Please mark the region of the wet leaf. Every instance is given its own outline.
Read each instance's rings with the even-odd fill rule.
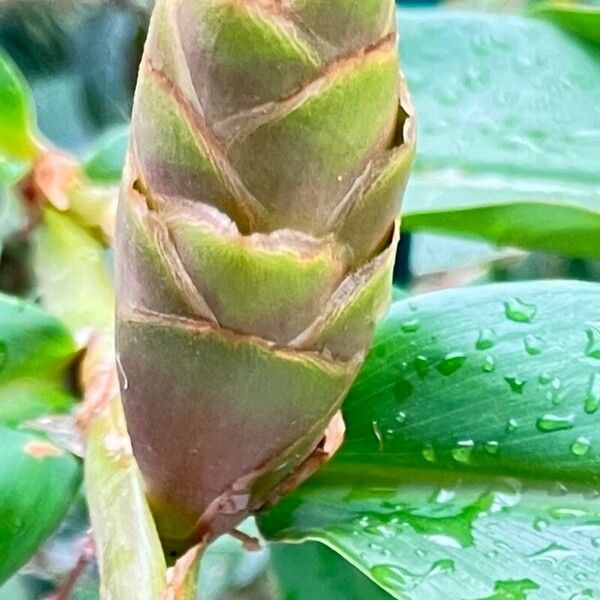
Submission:
[[[597,571],[600,560],[600,431],[598,424],[600,361],[595,355],[600,333],[599,285],[573,282],[548,282],[495,285],[434,293],[397,302],[379,329],[373,348],[343,407],[348,431],[343,449],[331,464],[260,519],[262,532],[281,540],[318,540],[331,547],[397,598],[519,599],[593,597],[600,593]],[[419,327],[402,327],[407,323],[418,323]],[[536,352],[529,351],[534,337]]]
[[[73,457],[56,446],[40,437],[0,426],[0,584],[29,560],[41,543],[55,531],[75,497],[81,481],[81,470],[79,462]]]
[[[541,19],[451,11],[400,11],[398,17],[404,70],[414,99],[419,125],[419,148],[416,165],[407,190],[403,223],[405,230],[429,230],[482,238],[501,244],[553,251],[571,256],[600,257],[600,175],[597,158],[600,154],[600,46],[594,46]]]

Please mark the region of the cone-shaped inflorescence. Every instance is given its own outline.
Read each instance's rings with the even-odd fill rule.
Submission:
[[[413,122],[408,94],[397,68],[394,0],[159,0],[154,11],[136,90],[131,139],[118,216],[118,363],[128,427],[161,534],[172,546],[220,534],[288,488],[309,456],[315,454],[363,359],[375,324],[387,308],[398,229],[397,215],[413,154]]]

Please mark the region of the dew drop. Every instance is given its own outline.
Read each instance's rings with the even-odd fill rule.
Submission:
[[[396,421],[401,424],[405,423],[406,419],[407,416],[405,412],[401,411],[396,415]]]
[[[507,425],[506,430],[508,433],[512,433],[518,429],[519,425],[516,419],[512,418],[508,421]]]
[[[586,333],[588,338],[588,343],[586,347],[586,355],[591,358],[600,359],[600,325],[593,325],[588,329]]]
[[[542,432],[552,432],[571,429],[573,426],[574,415],[562,416],[551,414],[546,414],[538,419],[536,423],[537,428]]]
[[[491,455],[495,455],[498,454],[499,450],[499,443],[496,441],[489,441],[485,443],[484,448],[485,452]]]
[[[556,378],[553,378],[550,384],[553,389],[558,390],[561,388],[562,384],[562,383],[559,377],[554,377]]]
[[[484,360],[483,364],[482,365],[482,371],[486,373],[491,373],[495,371],[496,365],[494,358],[490,355],[488,355]]]
[[[556,567],[565,559],[576,555],[577,553],[573,550],[571,550],[557,543],[551,543],[550,545],[540,550],[529,555],[529,558],[536,562],[544,561],[550,563],[551,567]]]
[[[513,393],[520,394],[522,395],[526,382],[515,375],[511,375],[504,378]]]
[[[422,355],[418,355],[414,360],[414,367],[417,374],[420,379],[424,379],[428,373],[430,366],[427,357]]]
[[[549,525],[548,521],[540,517],[539,517],[535,519],[533,523],[533,527],[535,531],[540,532],[544,531]]]
[[[492,348],[497,342],[497,337],[495,333],[492,329],[485,328],[479,331],[478,338],[476,344],[476,350],[486,350]]]
[[[459,444],[451,452],[452,457],[458,462],[463,464],[469,462],[474,448],[474,444],[473,440],[464,440],[457,443]]]
[[[512,321],[520,323],[531,323],[533,320],[537,312],[537,308],[534,304],[529,304],[517,298],[512,298],[504,303],[506,317]]]
[[[579,437],[572,443],[570,448],[572,453],[576,456],[581,457],[586,456],[591,448],[591,443],[589,439],[584,436]]]
[[[449,502],[455,498],[456,494],[453,490],[446,489],[441,487],[435,495],[434,502],[438,504],[445,504]]]
[[[592,414],[596,412],[600,406],[600,373],[595,373],[590,376],[590,379],[586,399],[584,405],[585,413]]]
[[[542,373],[538,378],[540,385],[547,385],[551,380],[551,376],[547,373]]]
[[[446,357],[437,365],[437,369],[442,375],[447,376],[451,375],[458,371],[464,364],[467,358],[465,354],[457,352],[453,352],[446,355]]]
[[[590,540],[591,545],[595,548],[600,548],[600,537],[595,537]]]
[[[435,462],[436,458],[435,455],[435,451],[432,445],[430,444],[426,444],[428,445],[425,445],[422,451],[422,455],[425,460],[429,462]]]
[[[532,356],[541,354],[545,345],[545,343],[543,339],[537,336],[529,335],[524,338],[524,344],[527,354],[532,355]]]
[[[396,384],[394,388],[395,397],[399,402],[403,402],[407,400],[412,394],[414,390],[414,386],[406,379],[400,379]]]
[[[405,333],[415,333],[419,330],[420,326],[419,320],[417,319],[412,319],[401,324],[401,330]]]

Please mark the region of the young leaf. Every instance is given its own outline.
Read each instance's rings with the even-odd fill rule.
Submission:
[[[430,230],[484,238],[497,243],[558,252],[571,256],[600,257],[600,238],[595,233],[600,229],[600,174],[598,170],[600,107],[600,46],[594,46],[544,21],[514,16],[442,11],[399,11],[403,65],[417,109],[419,124],[419,149],[416,167],[408,187],[403,222],[405,230]]]
[[[600,556],[600,501],[597,494],[600,472],[600,429],[600,309],[595,301],[600,285],[573,282],[550,282],[487,286],[429,294],[396,303],[378,333],[374,347],[345,404],[346,442],[336,461],[261,518],[262,532],[283,540],[315,539],[331,546],[396,598],[569,598],[578,593],[592,597],[600,592],[596,569]]]
[[[548,18],[571,32],[595,43],[600,43],[600,6],[592,3],[575,2],[560,0],[548,0],[534,4],[531,11],[531,15]]]
[[[34,157],[38,148],[35,138],[35,118],[29,90],[22,76],[12,61],[4,51],[0,49],[0,155],[5,155],[14,159],[30,159]]]
[[[27,562],[41,544],[57,527],[65,515],[80,485],[81,473],[79,462],[73,457],[47,441],[39,437],[0,426],[0,585],[13,573]]]
[[[110,332],[113,325],[114,305],[112,283],[108,270],[108,260],[104,260],[104,250],[99,241],[67,215],[48,207],[43,210],[43,222],[36,232],[34,266],[43,303],[54,314],[58,315],[73,332],[79,332],[91,328]],[[67,289],[72,293],[65,293]]]
[[[74,398],[64,387],[67,371],[76,351],[75,344],[65,327],[56,319],[38,308],[23,301],[0,294],[0,424],[15,425],[44,414],[68,411],[73,406]]]

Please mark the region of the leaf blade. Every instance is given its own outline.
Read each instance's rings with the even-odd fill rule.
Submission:
[[[597,284],[550,282],[533,284],[507,284],[430,294],[396,303],[379,330],[374,347],[345,404],[347,442],[332,464],[260,518],[262,532],[285,541],[316,540],[329,545],[396,598],[509,598],[567,597],[590,590],[592,595],[600,592],[594,565],[600,558],[600,503],[594,493],[599,479],[596,413],[587,413],[584,406],[600,364],[586,331],[600,314],[581,299],[591,300],[600,289]],[[540,427],[540,419],[553,413],[563,417],[573,414],[566,422],[549,420],[549,425]],[[495,369],[484,368],[493,354]],[[565,391],[558,405],[553,400]]]

